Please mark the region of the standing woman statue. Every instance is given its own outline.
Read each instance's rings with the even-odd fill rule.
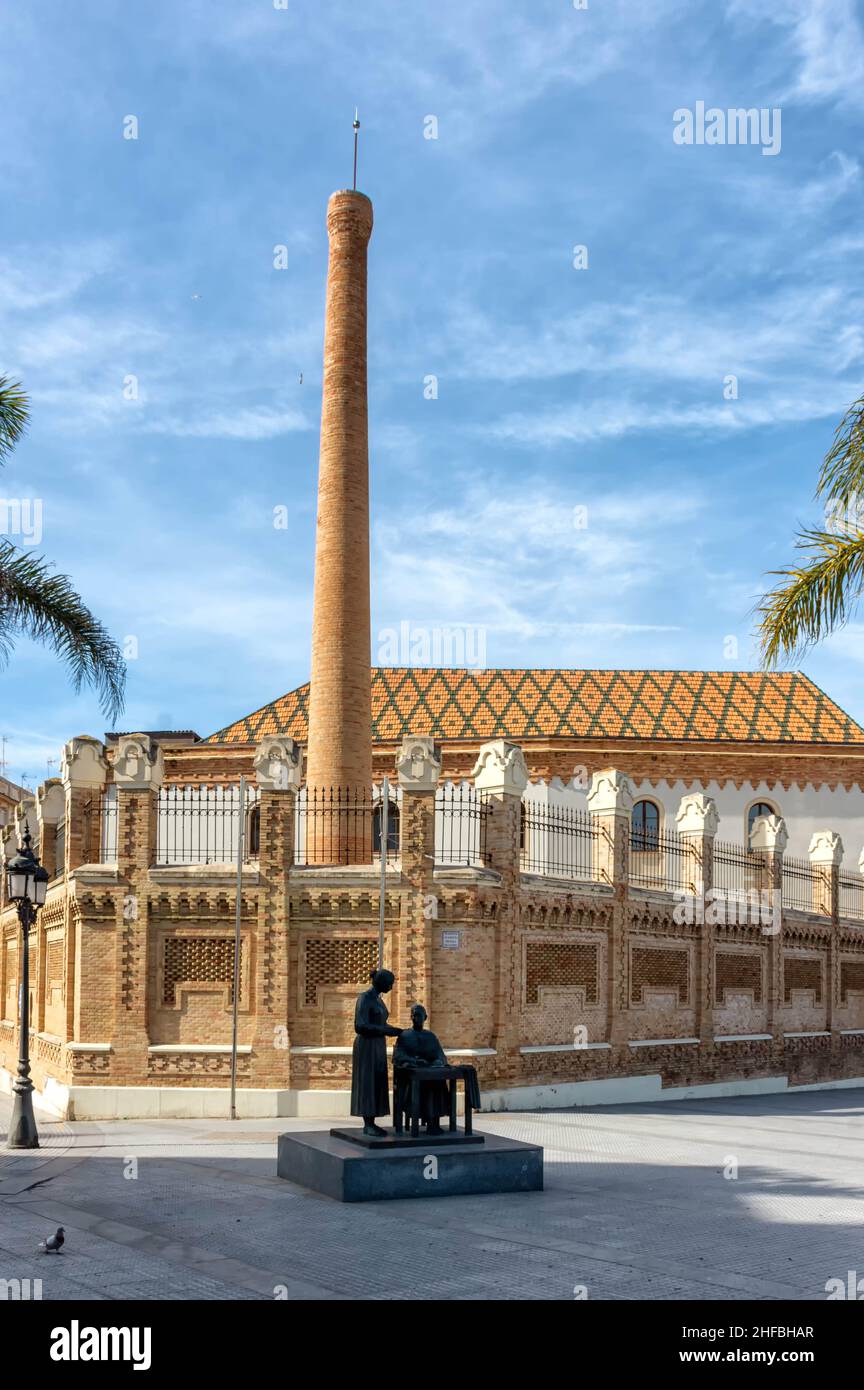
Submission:
[[[371,971],[371,987],[357,997],[354,1024],[356,1036],[353,1047],[352,1070],[351,1113],[364,1119],[363,1134],[370,1136],[384,1136],[387,1131],[375,1123],[376,1116],[389,1114],[390,1102],[385,1037],[400,1037],[402,1030],[388,1024],[389,1013],[382,996],[392,990],[395,977],[389,970]]]

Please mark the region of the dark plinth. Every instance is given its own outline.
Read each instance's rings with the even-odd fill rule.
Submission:
[[[282,1134],[278,1140],[277,1175],[342,1202],[355,1202],[404,1198],[540,1191],[543,1187],[543,1152],[542,1147],[486,1133],[481,1144],[455,1144],[442,1136],[430,1138],[419,1144],[369,1148],[321,1131]]]
[[[443,1130],[439,1135],[428,1137],[422,1133],[416,1136],[410,1133],[397,1133],[390,1129],[384,1136],[373,1136],[365,1135],[361,1128],[330,1129],[330,1135],[365,1148],[388,1149],[403,1147],[422,1147],[428,1151],[430,1144],[449,1147],[467,1144],[484,1144],[485,1136],[481,1134],[467,1133],[462,1130]]]

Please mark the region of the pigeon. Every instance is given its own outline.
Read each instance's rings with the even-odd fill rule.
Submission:
[[[54,1235],[49,1237],[44,1241],[39,1243],[39,1249],[45,1253],[53,1252],[59,1254],[65,1241],[64,1227],[60,1226],[57,1230]]]
[[[299,375],[299,384],[303,385],[303,374],[302,371]]]

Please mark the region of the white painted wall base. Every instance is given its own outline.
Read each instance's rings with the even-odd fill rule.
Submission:
[[[864,1087],[864,1077],[792,1086],[786,1076],[767,1077],[735,1080],[684,1087],[662,1087],[659,1073],[640,1076],[484,1091],[482,1109],[486,1111],[525,1111],[562,1108],[666,1102],[694,1099],[719,1099],[740,1096],[831,1089]]]
[[[657,1099],[660,1091],[660,1076],[651,1075],[543,1085],[514,1087],[498,1090],[483,1090],[482,1095],[482,1110],[491,1112],[562,1108],[577,1106],[628,1104]]]
[[[526,1111],[680,1101],[692,1099],[719,1099],[751,1095],[864,1087],[864,1077],[790,1086],[787,1076],[734,1080],[687,1087],[662,1087],[659,1073],[638,1076],[484,1091],[482,1109],[486,1112]],[[34,1094],[39,1109],[66,1120],[167,1119],[217,1119],[229,1117],[230,1090],[226,1088],[71,1086],[49,1079],[44,1092]],[[350,1116],[350,1091],[344,1090],[246,1089],[237,1090],[237,1113],[243,1119],[281,1118],[342,1119]],[[8,1070],[0,1069],[0,1091],[11,1092],[12,1075]]]

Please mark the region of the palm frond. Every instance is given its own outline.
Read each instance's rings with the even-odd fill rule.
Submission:
[[[864,395],[849,408],[837,428],[833,444],[823,462],[817,486],[817,495],[848,508],[854,498],[864,503]]]
[[[29,400],[19,383],[13,383],[7,376],[0,376],[0,464],[2,464],[25,432],[29,416]]]
[[[97,691],[103,713],[113,720],[123,708],[126,676],[126,665],[119,647],[77,594],[67,576],[53,573],[50,566],[44,559],[20,551],[7,540],[0,543],[0,664],[6,663],[16,635],[23,635],[46,644],[57,653],[67,666],[76,693],[84,684]]]
[[[797,660],[815,643],[848,621],[864,589],[864,530],[858,529],[843,534],[807,528],[799,533],[795,546],[810,556],[802,564],[770,572],[781,581],[765,595],[757,609],[760,619],[757,630],[763,664],[773,668],[782,660]]]

